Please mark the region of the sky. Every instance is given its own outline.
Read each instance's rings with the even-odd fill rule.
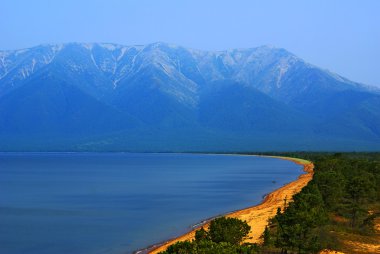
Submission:
[[[185,47],[209,50],[220,50],[236,48],[247,48],[266,45],[284,48],[311,63],[320,67],[337,73],[354,81],[380,87],[379,63],[380,55],[380,0],[267,0],[263,1],[243,0],[128,0],[0,0],[0,50],[18,49],[30,47],[45,43],[86,42],[108,42],[127,45],[146,44],[161,41],[180,45]]]

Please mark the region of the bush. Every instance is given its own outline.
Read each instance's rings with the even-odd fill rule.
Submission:
[[[209,231],[206,231],[203,227],[195,232],[195,240],[191,242],[187,241],[182,242],[178,242],[168,247],[168,249],[160,254],[216,254],[214,253],[223,254],[252,254],[257,253],[257,245],[240,245],[240,244],[248,234],[250,230],[250,226],[244,221],[238,219],[232,218],[221,217],[214,220],[210,223]]]
[[[248,234],[250,230],[250,226],[244,221],[238,220],[240,219],[232,218],[221,217],[214,220],[210,223],[209,234],[211,241],[218,243],[221,242],[226,242],[237,245],[241,243]]]

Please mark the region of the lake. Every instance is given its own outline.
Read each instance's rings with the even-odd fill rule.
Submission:
[[[223,155],[178,154],[96,153],[0,153],[0,253],[12,254],[91,253],[132,253],[133,251],[178,235],[188,230],[190,226],[211,217],[260,203],[264,195],[297,178],[302,173],[302,167],[286,160],[252,156]]]

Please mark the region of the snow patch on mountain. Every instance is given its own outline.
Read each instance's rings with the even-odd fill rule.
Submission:
[[[0,52],[0,79],[1,79],[8,74],[8,68],[9,60],[8,62],[6,58],[7,54],[4,52]]]
[[[94,45],[91,43],[83,43],[82,46],[88,50],[92,51],[90,50],[92,50]]]
[[[98,45],[105,49],[112,51],[113,51],[118,48],[118,46],[114,44],[108,43],[102,43]]]
[[[97,64],[92,53],[89,55],[91,55],[91,59],[94,65],[97,69],[100,69]]]
[[[281,87],[281,83],[283,78],[290,68],[296,63],[298,59],[295,57],[291,56],[291,57],[281,59],[278,64],[277,69],[278,71],[276,84],[277,88],[279,88]]]
[[[121,61],[119,60],[122,59],[123,55],[124,56],[128,49],[127,47],[122,47],[120,51],[120,55],[117,57],[117,61]]]
[[[29,49],[23,49],[19,50],[16,50],[14,54],[16,55],[14,56],[17,56],[21,54],[23,54],[29,51]]]

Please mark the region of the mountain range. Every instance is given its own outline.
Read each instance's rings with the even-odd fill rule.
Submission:
[[[380,89],[357,83],[308,63],[284,49],[268,46],[220,51],[207,51],[191,49],[165,43],[155,43],[146,45],[128,46],[106,43],[69,43],[65,44],[42,45],[27,49],[0,51],[0,151],[9,151],[268,151],[291,150],[380,150]]]

